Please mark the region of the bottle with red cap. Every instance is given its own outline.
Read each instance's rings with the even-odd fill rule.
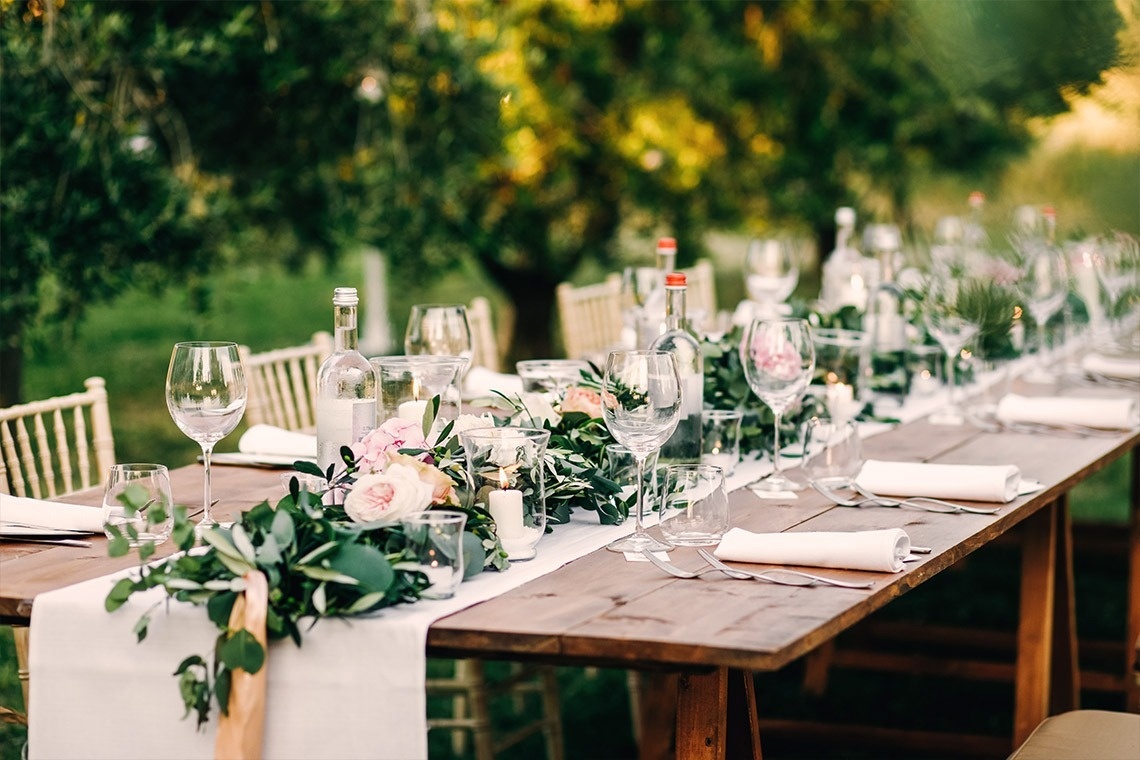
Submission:
[[[671,353],[675,356],[681,381],[681,417],[676,429],[660,450],[659,459],[660,464],[681,463],[699,463],[701,452],[703,393],[703,363],[699,341],[689,328],[686,316],[687,283],[685,273],[671,272],[665,277],[665,332],[653,341],[650,348]]]
[[[674,270],[677,252],[676,240],[671,237],[662,237],[657,240],[656,251],[657,283],[646,297],[637,327],[637,348],[649,348],[654,340],[666,331],[666,302],[665,281],[666,275]]]

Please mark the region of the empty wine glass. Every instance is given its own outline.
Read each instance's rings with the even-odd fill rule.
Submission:
[[[655,267],[635,266],[628,266],[623,269],[621,288],[621,301],[624,332],[623,343],[631,347],[636,346],[638,340],[637,331],[652,293],[659,291],[663,294],[663,271]]]
[[[676,428],[680,415],[681,389],[678,368],[673,354],[660,351],[622,350],[608,354],[602,386],[602,403],[604,419],[610,432],[617,441],[629,449],[637,463],[637,497],[635,533],[608,544],[608,549],[621,552],[662,551],[669,549],[668,545],[655,539],[644,531],[642,524],[645,499],[645,462],[670,436]]]
[[[412,308],[405,335],[404,349],[407,355],[459,356],[465,359],[469,366],[473,353],[473,344],[465,306],[460,304],[415,304]]]
[[[779,315],[779,307],[790,297],[798,282],[798,270],[791,247],[784,239],[755,239],[750,242],[745,261],[745,284],[750,300],[756,303],[752,318],[773,318]]]
[[[1069,275],[1064,258],[1059,249],[1044,243],[1028,248],[1021,288],[1026,307],[1035,324],[1038,359],[1037,366],[1022,377],[1025,381],[1035,383],[1053,383],[1056,375],[1047,367],[1047,348],[1045,332],[1046,324],[1063,306],[1069,290]]]
[[[214,445],[234,430],[240,421],[246,408],[247,386],[245,372],[235,343],[209,341],[177,343],[173,350],[166,381],[166,399],[169,412],[180,431],[201,445],[205,473],[203,499],[204,513],[197,530],[202,530],[218,525],[212,515],[211,486],[211,456]]]
[[[936,267],[929,278],[924,308],[924,320],[929,334],[935,338],[942,347],[947,358],[946,364],[949,399],[947,408],[929,418],[932,424],[961,425],[965,418],[957,399],[956,388],[956,364],[962,349],[979,331],[979,324],[963,315],[961,302],[962,288],[959,278],[948,268]]]
[[[1140,240],[1119,231],[1100,236],[1097,242],[1097,254],[1095,260],[1095,270],[1105,296],[1105,310],[1110,330],[1118,336],[1122,333],[1130,316],[1127,307],[1123,305],[1125,295],[1130,293],[1137,286],[1140,273]]]
[[[815,354],[810,328],[805,319],[786,319],[768,320],[758,319],[751,322],[746,329],[740,347],[740,356],[746,379],[754,393],[770,408],[775,416],[773,460],[774,472],[752,488],[767,491],[794,491],[803,489],[804,485],[783,475],[780,460],[780,429],[783,413],[800,400],[812,377],[815,365]]]

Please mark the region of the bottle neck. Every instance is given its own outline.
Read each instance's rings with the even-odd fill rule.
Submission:
[[[657,252],[657,268],[662,272],[662,276],[666,273],[675,271],[676,249],[659,249]]]
[[[356,351],[358,344],[357,319],[357,306],[334,306],[334,344],[336,352]]]
[[[682,329],[684,324],[686,307],[686,287],[666,287],[666,329],[671,330]]]

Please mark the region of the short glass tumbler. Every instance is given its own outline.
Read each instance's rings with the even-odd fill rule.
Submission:
[[[803,468],[810,481],[826,488],[840,488],[851,486],[864,464],[857,424],[854,420],[834,420],[814,418],[807,422],[804,439]]]
[[[115,526],[133,548],[144,542],[163,543],[171,534],[173,518],[173,501],[168,469],[164,465],[148,463],[116,464],[111,467],[104,494],[102,509],[102,518],[105,526]],[[138,510],[130,513],[126,505],[127,500]],[[112,531],[106,531],[108,537],[112,537]]]
[[[674,546],[707,546],[717,544],[729,527],[729,509],[723,470],[715,465],[672,464],[665,468],[660,515],[660,530],[665,541]]]
[[[405,559],[399,565],[399,569],[415,571],[426,575],[429,584],[421,593],[421,597],[427,599],[445,599],[453,596],[464,576],[463,536],[467,517],[463,512],[444,510],[430,510],[409,515],[401,520],[406,540]]]
[[[715,465],[722,468],[726,476],[733,473],[740,458],[740,441],[743,410],[703,410],[702,415],[702,446],[701,463]]]
[[[537,555],[536,545],[545,533],[546,523],[544,460],[550,431],[519,427],[497,427],[470,430],[460,433],[460,441],[467,458],[467,474],[474,490],[474,504],[486,510],[495,521],[497,535],[510,561],[528,560]]]

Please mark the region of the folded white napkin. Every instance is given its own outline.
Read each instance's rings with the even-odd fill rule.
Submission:
[[[94,507],[33,499],[0,494],[0,521],[18,523],[59,530],[78,530],[102,534],[103,528],[102,509]]]
[[[778,565],[795,565],[864,570],[883,572],[900,572],[903,568],[903,559],[910,553],[910,538],[903,529],[895,529],[849,532],[754,533],[738,528],[732,528],[723,537],[714,554],[722,560]]]
[[[317,455],[317,441],[315,436],[296,432],[265,424],[258,424],[249,428],[239,439],[238,448],[240,452],[248,454],[261,454],[315,459]]]
[[[1129,429],[1140,423],[1140,405],[1135,398],[1027,397],[1008,393],[998,404],[996,414],[999,421],[1029,423],[1048,425],[1078,425],[1106,429]]]
[[[1082,370],[1091,374],[1117,378],[1140,380],[1140,356],[1124,357],[1115,357],[1105,356],[1101,354],[1094,353],[1085,356],[1081,362]]]
[[[495,391],[511,396],[523,393],[522,381],[517,375],[498,373],[482,367],[472,367],[464,380],[464,398],[473,398],[493,396]]]
[[[867,460],[855,481],[858,485],[874,494],[905,497],[921,496],[937,498],[995,502],[1009,502],[1017,496],[1021,477],[1019,469],[1013,465],[984,465],[940,464]]]

